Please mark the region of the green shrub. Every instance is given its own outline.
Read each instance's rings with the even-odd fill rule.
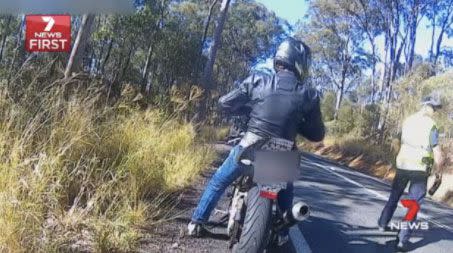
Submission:
[[[343,104],[338,113],[338,119],[336,120],[331,121],[326,124],[327,126],[327,130],[329,134],[341,136],[350,133],[355,127],[356,122],[355,121],[356,114],[355,110],[353,106],[349,101],[345,100]]]
[[[324,95],[321,102],[321,110],[323,117],[324,121],[329,122],[327,121],[332,121],[334,118],[335,110],[335,106],[336,96],[334,92],[329,91],[324,94]]]
[[[356,135],[365,138],[370,138],[376,135],[377,125],[379,118],[379,107],[376,105],[367,105],[364,107],[359,109],[359,111],[354,115],[356,115],[355,122],[356,120],[355,127],[355,132],[358,134]]]

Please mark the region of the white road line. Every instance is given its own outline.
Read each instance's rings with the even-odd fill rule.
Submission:
[[[312,252],[309,246],[299,228],[297,225],[290,227],[289,235],[293,244],[294,247],[297,253],[310,253]]]
[[[377,197],[385,201],[389,200],[388,199],[387,197],[378,192],[368,188],[361,184],[339,173],[335,172],[336,168],[332,166],[331,166],[327,168],[323,166],[318,166],[321,168],[328,171],[337,176],[352,184],[362,188]],[[452,232],[452,228],[446,225],[440,223],[436,221],[432,220],[432,217],[428,215],[421,212],[420,211],[419,216],[419,217],[429,221],[430,222],[434,224],[451,232]],[[404,207],[399,203],[398,205],[401,207]]]
[[[367,191],[379,198],[385,200],[387,200],[387,197],[376,191],[365,187],[365,186],[343,175],[335,171],[336,169],[335,167],[331,166],[328,169],[322,166],[320,167],[328,171],[329,171],[337,176],[342,178],[350,183],[365,189]]]
[[[338,167],[331,167],[333,171],[338,171],[340,170],[353,175],[363,177],[372,180],[381,184],[389,185],[390,187],[390,184],[382,180],[377,178],[370,175],[365,174],[355,171],[349,169],[349,170],[344,168]],[[323,167],[328,165],[324,165],[308,160],[304,160],[302,164],[303,167],[303,163],[307,163],[318,167]],[[345,167],[344,164],[343,167]]]

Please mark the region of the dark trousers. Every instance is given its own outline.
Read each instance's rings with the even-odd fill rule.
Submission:
[[[395,211],[397,207],[399,201],[408,183],[410,183],[409,192],[407,199],[416,200],[420,206],[426,194],[427,184],[427,180],[428,176],[426,172],[411,171],[398,169],[395,177],[393,181],[391,192],[390,196],[382,212],[378,222],[379,226],[386,227],[392,218]],[[412,231],[409,229],[401,229],[399,235],[399,240],[404,243],[408,241],[410,237]]]

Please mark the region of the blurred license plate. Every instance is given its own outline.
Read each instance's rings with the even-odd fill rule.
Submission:
[[[299,152],[293,151],[270,151],[262,150],[256,152],[255,162],[254,167],[254,175],[253,177],[255,182],[261,184],[272,184],[284,182],[292,182],[298,179],[300,175],[300,157]]]

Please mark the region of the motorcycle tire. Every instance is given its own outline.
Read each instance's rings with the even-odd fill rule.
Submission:
[[[233,248],[233,253],[254,253],[263,252],[268,245],[271,233],[272,211],[272,201],[266,198],[260,197],[260,190],[256,185],[248,191],[246,203],[246,212],[243,226],[239,241]]]

